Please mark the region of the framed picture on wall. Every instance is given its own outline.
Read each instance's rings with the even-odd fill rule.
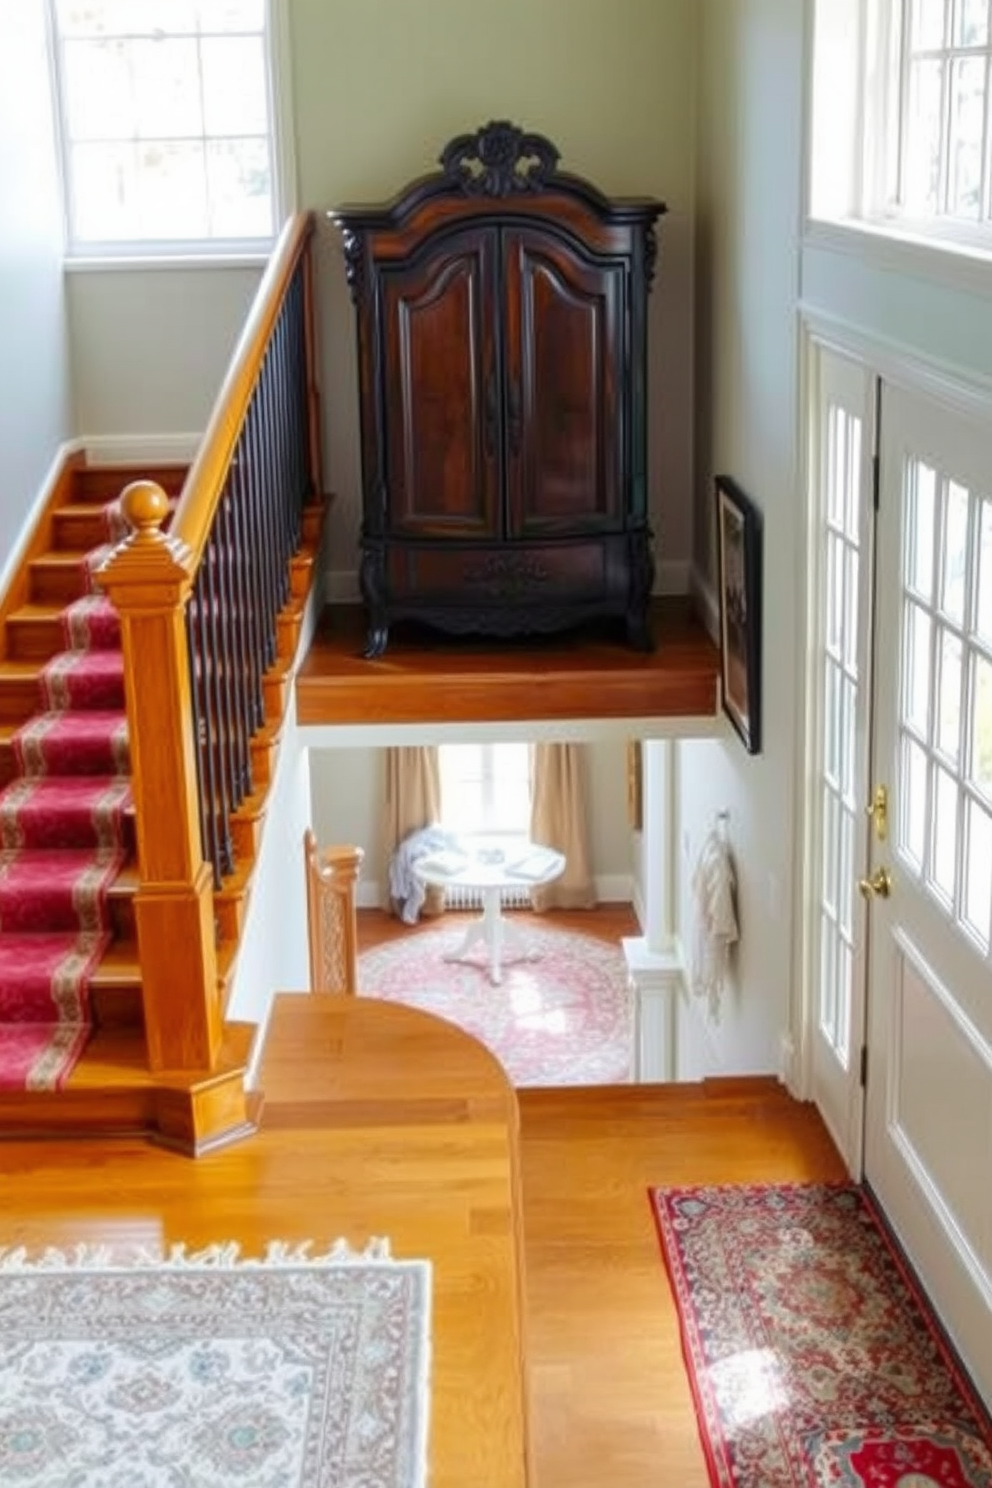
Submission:
[[[718,576],[722,697],[723,707],[750,754],[759,753],[761,746],[761,514],[750,499],[730,477],[716,477]]]

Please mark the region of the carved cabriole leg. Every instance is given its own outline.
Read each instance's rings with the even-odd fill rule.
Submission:
[[[367,659],[376,659],[384,654],[388,641],[388,618],[386,598],[385,554],[381,546],[371,547],[367,546],[363,548],[360,571],[360,589],[367,613],[368,627],[367,641],[363,656]]]

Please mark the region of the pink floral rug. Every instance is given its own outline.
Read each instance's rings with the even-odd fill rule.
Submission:
[[[485,948],[477,945],[465,961],[446,962],[444,957],[457,951],[465,938],[466,920],[453,918],[437,928],[419,930],[364,953],[359,959],[359,986],[362,993],[424,1009],[458,1025],[484,1043],[502,1063],[515,1086],[567,1086],[627,1083],[632,1071],[632,1015],[625,963],[620,946],[515,915],[512,922],[523,932],[536,959],[513,961],[503,967],[503,983],[494,987],[488,977]]]

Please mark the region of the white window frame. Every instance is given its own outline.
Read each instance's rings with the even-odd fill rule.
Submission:
[[[72,272],[96,269],[198,265],[225,267],[265,264],[286,218],[297,208],[297,184],[290,86],[289,0],[265,0],[264,38],[266,59],[270,153],[272,176],[273,230],[269,236],[252,238],[202,238],[183,240],[134,239],[102,242],[74,241],[71,232],[69,171],[67,159],[68,139],[60,72],[60,44],[54,0],[45,1],[52,94],[63,210],[64,266]]]
[[[991,140],[986,139],[985,220],[970,221],[943,213],[925,218],[910,215],[900,204],[903,152],[900,134],[908,66],[903,44],[903,17],[913,0],[813,0],[809,48],[810,98],[807,162],[807,234],[816,239],[818,225],[826,224],[906,243],[933,247],[943,253],[992,262],[992,205],[988,183]],[[992,67],[989,69],[987,114],[992,115]]]

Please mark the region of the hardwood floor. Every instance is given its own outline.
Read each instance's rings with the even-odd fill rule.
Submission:
[[[680,1350],[677,1322],[647,1196],[647,1187],[729,1182],[844,1179],[844,1168],[814,1108],[795,1104],[775,1082],[740,1081],[685,1087],[632,1087],[611,1091],[519,1091],[527,1277],[527,1330],[536,1488],[707,1488],[708,1480]]]
[[[550,910],[535,917],[532,911],[506,911],[508,918],[520,917],[530,919],[532,923],[554,926],[587,934],[610,943],[618,943],[621,938],[640,935],[640,926],[631,905],[624,903],[607,903],[590,910]],[[397,917],[376,909],[362,909],[357,912],[357,938],[359,954],[378,945],[400,939],[410,940],[412,944],[416,936],[443,923],[465,923],[478,917],[478,913],[469,911],[447,911],[443,917],[423,918],[414,926],[406,925]]]
[[[651,615],[657,647],[650,654],[633,651],[614,633],[590,626],[552,637],[531,637],[501,644],[470,637],[447,637],[424,628],[397,626],[381,660],[365,660],[361,654],[365,639],[364,611],[359,606],[333,606],[325,610],[322,624],[296,679],[297,721],[302,725],[354,725],[518,721],[553,719],[714,719],[718,713],[718,652],[685,599],[654,600]]]
[[[533,1488],[706,1488],[707,1479],[682,1363],[674,1314],[645,1190],[652,1184],[843,1178],[843,1168],[814,1109],[794,1104],[775,1083],[741,1081],[694,1087],[628,1087],[612,1090],[527,1091],[519,1093],[526,1281],[525,1333],[529,1366]],[[379,1104],[367,1091],[350,1124],[338,1125],[306,1046],[282,1076],[284,1087],[258,1137],[195,1162],[131,1141],[0,1142],[0,1247],[139,1242],[153,1247],[181,1240],[194,1247],[237,1237],[251,1254],[271,1235],[327,1242],[344,1229],[359,1243],[382,1222],[402,1240],[396,1253],[432,1253],[432,1227],[447,1203],[479,1211],[437,1258],[479,1251],[465,1272],[455,1265],[443,1294],[448,1316],[487,1367],[502,1347],[499,1294],[478,1281],[498,1235],[487,1215],[506,1186],[485,1147],[472,1149],[470,1132],[452,1105],[447,1125],[430,1127],[409,1113],[409,1134],[384,1137]],[[479,1456],[484,1433],[477,1413],[457,1407],[462,1384],[445,1366],[440,1379],[451,1460],[473,1470],[460,1478],[435,1477],[432,1487],[497,1482]],[[387,1214],[376,1196],[376,1185],[412,1155],[416,1184],[405,1183]],[[313,1099],[328,1109],[309,1120],[301,1104]]]

